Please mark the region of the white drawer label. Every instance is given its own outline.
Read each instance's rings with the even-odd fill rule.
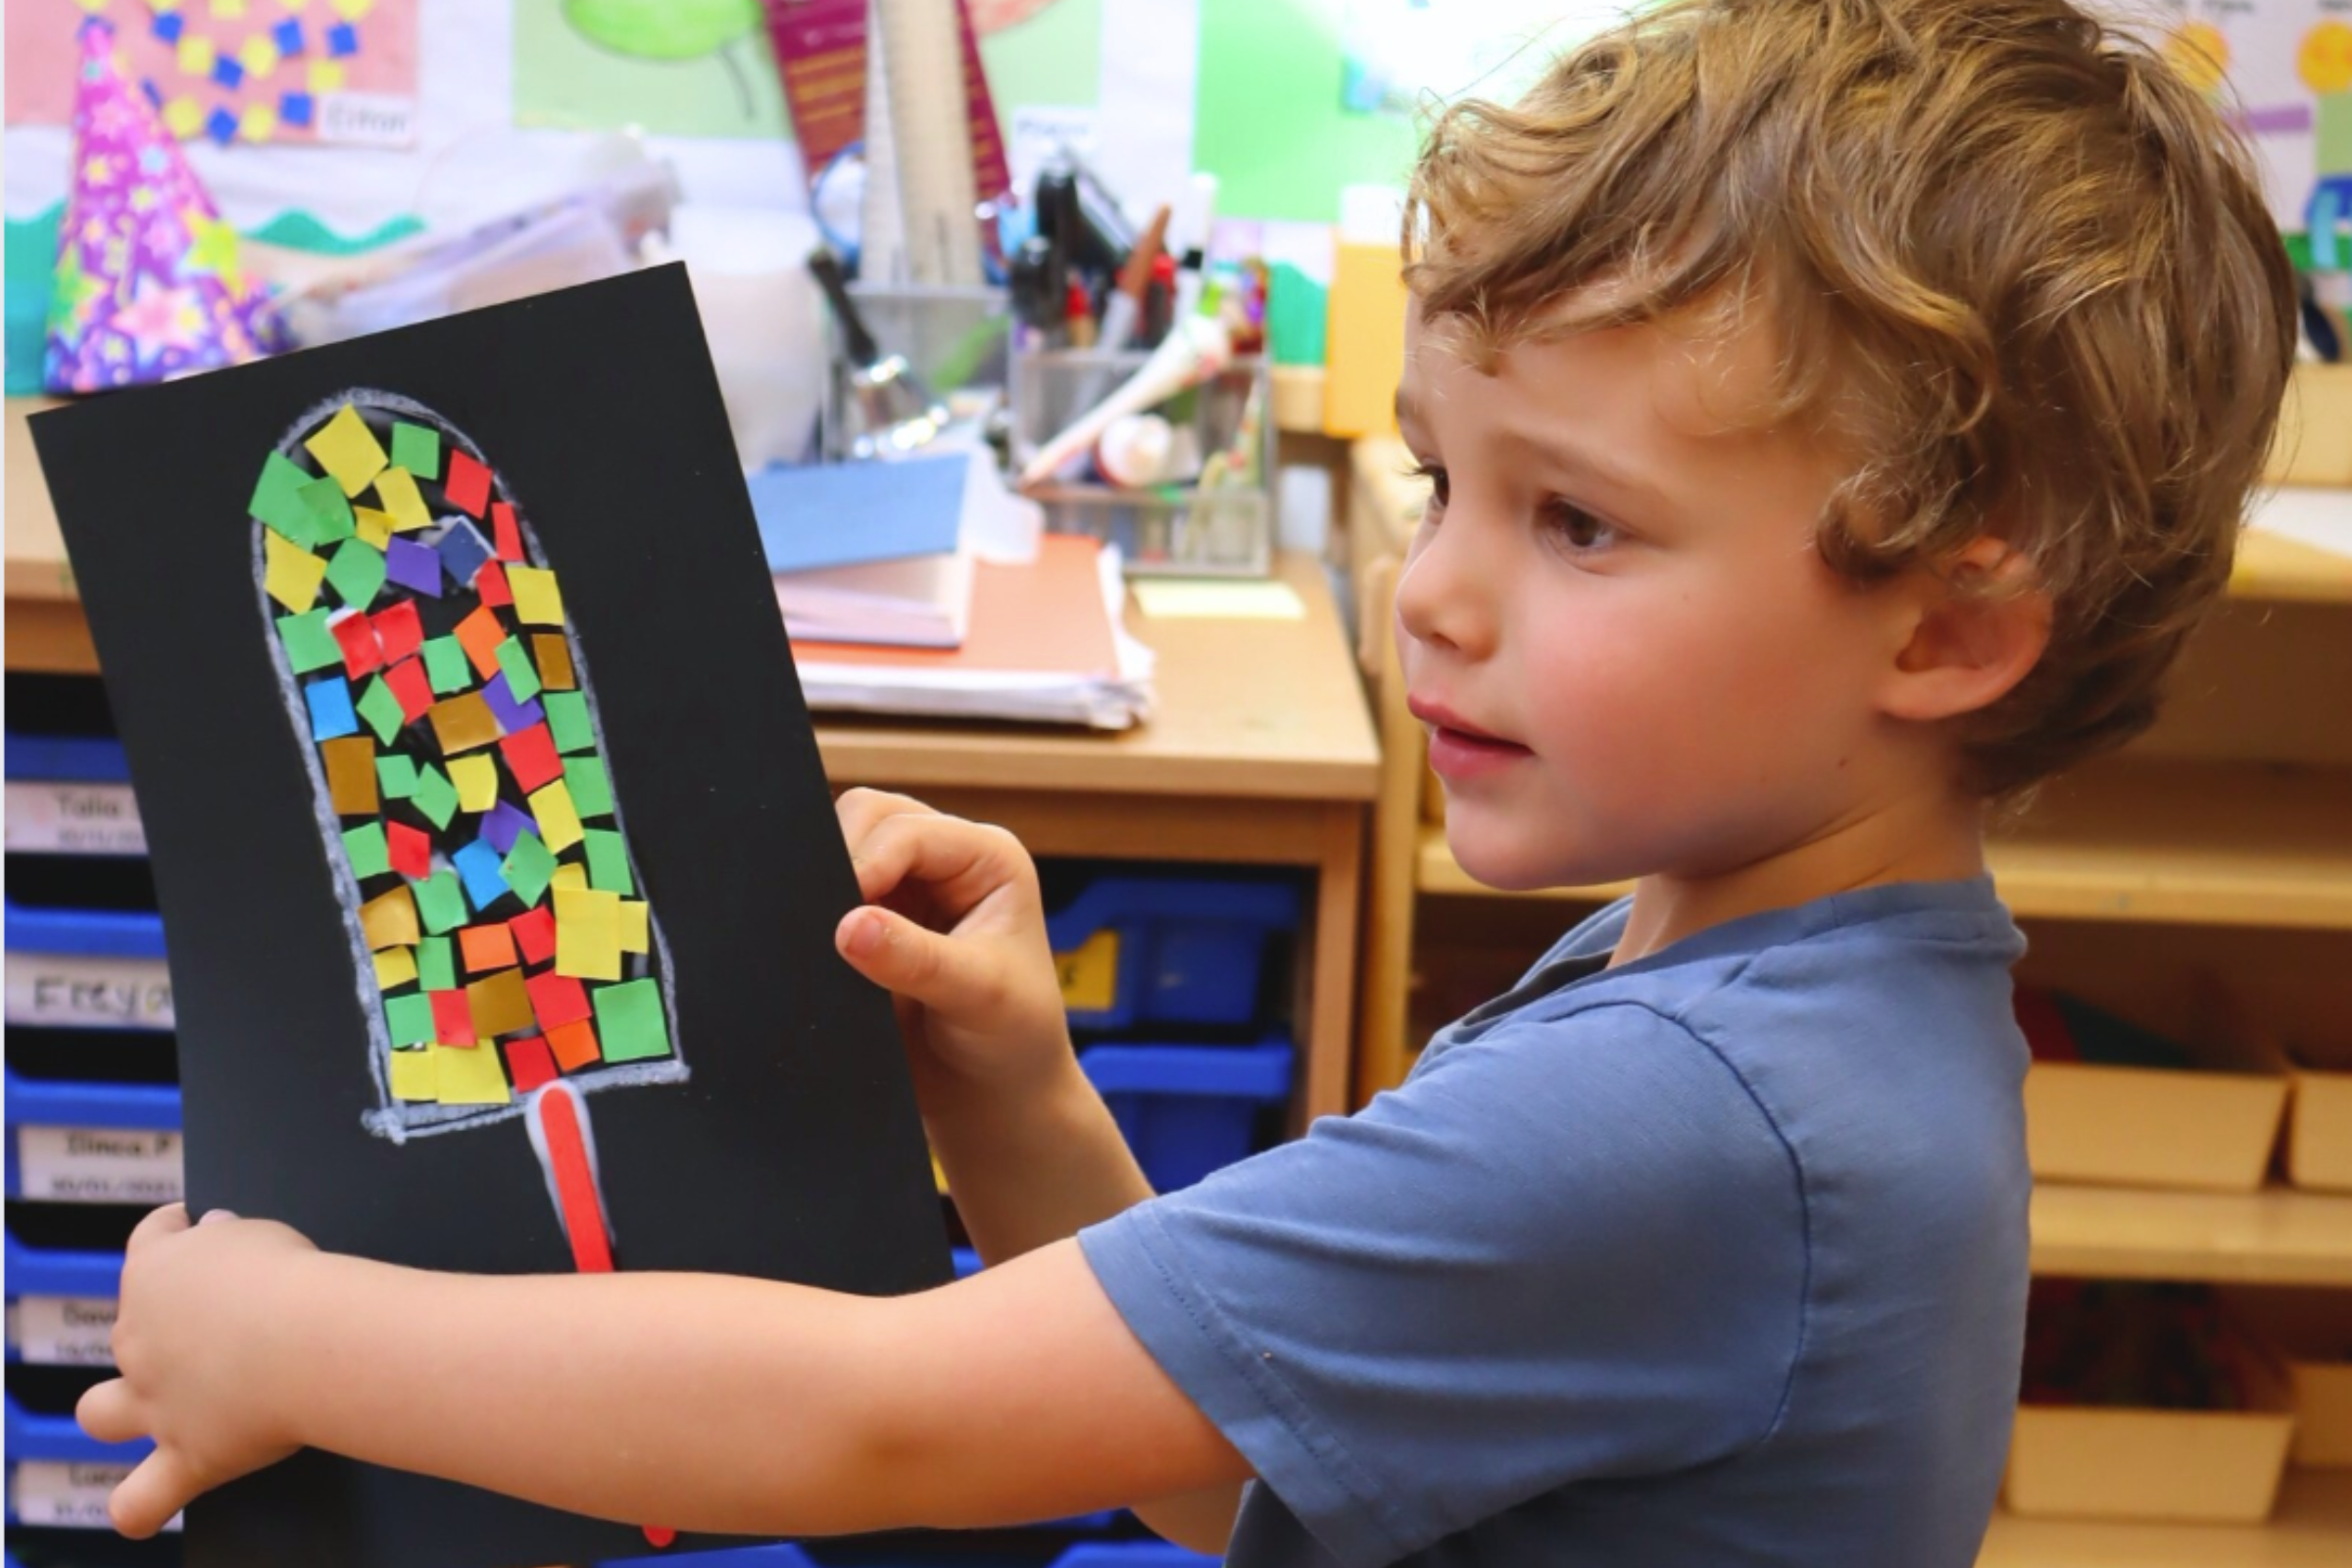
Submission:
[[[43,1127],[20,1127],[17,1134],[21,1187],[24,1198],[96,1202],[162,1203],[179,1200],[183,1195],[183,1139],[176,1131]]]
[[[12,1308],[12,1338],[24,1363],[52,1365],[112,1365],[111,1336],[119,1304],[114,1298],[25,1297]]]
[[[24,1460],[15,1464],[10,1480],[11,1504],[18,1520],[26,1525],[95,1529],[112,1529],[107,1505],[112,1489],[130,1473],[130,1465],[45,1460]],[[163,1528],[175,1532],[181,1528],[182,1516],[174,1515]]]
[[[144,856],[147,846],[130,785],[19,781],[5,785],[5,848],[12,852]]]
[[[6,959],[6,1016],[9,1023],[90,1028],[172,1028],[173,1021],[172,997],[167,962],[161,959],[90,957],[38,954],[9,954]]]

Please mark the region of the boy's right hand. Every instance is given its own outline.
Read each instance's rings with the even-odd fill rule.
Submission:
[[[845,916],[836,929],[837,950],[859,974],[893,992],[921,1105],[928,1116],[1042,1083],[1070,1060],[1071,1047],[1033,859],[1009,831],[942,814],[909,797],[853,788],[836,802],[839,818],[866,905]]]

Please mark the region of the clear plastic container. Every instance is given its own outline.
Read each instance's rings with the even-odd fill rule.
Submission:
[[[1004,388],[1007,381],[1010,328],[1008,292],[995,287],[906,286],[886,288],[851,283],[850,293],[881,351],[903,355],[916,374],[941,398],[968,388]],[[856,433],[845,370],[836,356],[830,374],[825,412],[823,451],[829,461],[843,460]]]

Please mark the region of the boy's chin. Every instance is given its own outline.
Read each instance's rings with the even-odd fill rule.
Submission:
[[[1475,820],[1475,812],[1448,809],[1446,827],[1448,846],[1458,866],[1472,879],[1496,891],[1525,893],[1559,888],[1584,888],[1628,879],[1635,874],[1625,868],[1600,863],[1597,857],[1576,855],[1572,847],[1537,842],[1528,835],[1490,830],[1490,825]]]

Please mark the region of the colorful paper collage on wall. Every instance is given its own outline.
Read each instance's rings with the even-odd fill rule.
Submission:
[[[517,1114],[530,1093],[562,1078],[587,1087],[683,1078],[658,928],[627,844],[580,652],[566,624],[560,586],[517,506],[478,449],[427,409],[385,393],[364,393],[318,413],[263,464],[252,498],[257,576],[291,720],[307,748],[323,843],[342,894],[355,969],[372,998],[373,1073],[380,1102],[369,1128],[395,1139]]]
[[[116,27],[133,81],[177,140],[207,139],[217,143],[317,143],[398,147],[414,140],[417,71],[417,0],[15,0],[6,10],[6,99],[9,123],[64,123],[73,109],[72,60],[74,31],[86,18],[96,17]]]

